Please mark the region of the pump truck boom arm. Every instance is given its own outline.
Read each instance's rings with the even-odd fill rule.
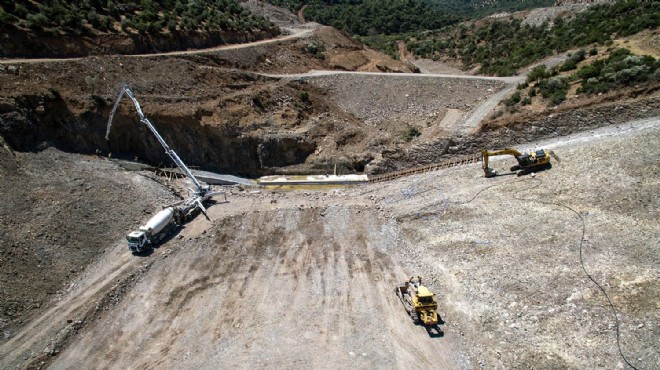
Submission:
[[[188,220],[195,216],[197,211],[201,211],[208,219],[204,202],[216,194],[226,194],[223,192],[211,192],[210,186],[199,181],[174,151],[168,145],[152,124],[145,116],[138,101],[126,83],[122,87],[109,117],[106,135],[108,141],[113,119],[122,97],[126,95],[131,99],[137,111],[141,122],[148,127],[171,158],[185,175],[194,184],[193,195],[188,198],[166,208],[157,214],[138,230],[129,233],[127,239],[129,250],[135,253],[149,252],[155,244],[160,242],[183,222]]]
[[[114,105],[109,118],[105,139],[108,141],[113,119],[122,97],[126,94],[132,101],[136,109],[140,119],[140,122],[147,126],[154,135],[165,150],[165,152],[176,164],[189,180],[193,183],[195,195],[202,196],[209,192],[209,187],[200,183],[185,164],[179,157],[174,150],[171,149],[158,132],[153,125],[144,114],[138,101],[126,83],[122,88]]]

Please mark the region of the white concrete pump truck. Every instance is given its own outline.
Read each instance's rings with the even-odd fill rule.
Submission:
[[[139,230],[131,232],[127,236],[129,250],[135,253],[147,252],[156,244],[163,240],[175,230],[179,222],[176,216],[177,211],[175,207],[168,207],[159,212],[148,221],[144,226],[140,226]]]
[[[173,150],[167,144],[152,124],[145,116],[139,104],[127,84],[122,88],[111,112],[106,133],[106,139],[108,141],[113,119],[121,99],[125,94],[131,99],[138,113],[141,123],[147,126],[155,136],[166,152],[192,184],[191,195],[188,199],[179,202],[160,211],[136,231],[130,232],[127,236],[129,250],[134,253],[143,253],[151,251],[154,247],[174,231],[182,223],[192,218],[200,211],[206,215],[206,210],[203,203],[210,199],[213,195],[224,194],[224,192],[210,192],[210,186],[198,180]]]

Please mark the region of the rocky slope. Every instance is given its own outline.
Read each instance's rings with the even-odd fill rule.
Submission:
[[[0,147],[0,263],[3,267],[0,272],[0,326],[5,340],[14,336],[33,313],[40,312],[65,292],[73,280],[112,243],[123,239],[126,230],[137,225],[158,210],[158,204],[166,204],[176,199],[170,191],[141,174],[125,172],[111,161],[94,156],[70,155],[51,148],[35,153],[13,152],[6,147]]]

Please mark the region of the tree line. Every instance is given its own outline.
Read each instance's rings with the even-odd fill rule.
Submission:
[[[4,28],[32,29],[57,33],[68,33],[81,34],[94,30],[102,32],[131,32],[150,33],[186,31],[240,31],[249,32],[257,30],[265,30],[274,27],[272,23],[263,17],[254,15],[235,0],[159,0],[122,1],[110,0],[89,0],[77,1],[49,0],[38,2],[26,0],[0,0],[0,25]]]
[[[437,59],[444,57],[460,59],[466,69],[479,65],[481,74],[505,76],[513,75],[520,68],[551,55],[579,47],[595,44],[607,45],[612,43],[612,37],[625,37],[647,29],[657,29],[660,24],[660,2],[624,1],[611,4],[595,5],[584,11],[571,16],[557,18],[551,23],[544,23],[538,26],[527,24],[518,19],[502,20],[493,20],[481,25],[474,23],[458,25],[450,29],[435,33],[418,33],[407,38],[407,47],[418,57]]]
[[[271,4],[288,8],[295,12],[305,6],[305,15],[306,19],[329,25],[354,35],[364,36],[371,35],[391,35],[426,30],[437,30],[449,25],[455,24],[469,18],[479,17],[505,10],[512,11],[534,7],[551,5],[554,0],[530,0],[526,1],[506,0],[486,1],[480,0],[305,0],[266,0]]]

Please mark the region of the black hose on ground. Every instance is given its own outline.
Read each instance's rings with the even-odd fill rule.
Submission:
[[[611,299],[605,290],[587,270],[584,263],[583,254],[583,249],[584,239],[586,232],[586,223],[581,214],[569,206],[560,203],[544,201],[536,199],[519,198],[514,192],[513,198],[520,201],[535,202],[542,204],[554,206],[567,209],[576,215],[580,220],[582,227],[582,231],[579,246],[579,258],[581,267],[586,276],[597,286],[606,299],[615,319],[616,337],[616,342],[619,354],[626,364],[633,369],[638,370],[626,357],[622,350],[620,342],[620,322],[617,311]],[[456,202],[449,202],[452,204],[467,204],[473,201],[486,190],[505,184],[513,184],[525,181],[529,181],[529,179],[522,179],[512,182],[502,182],[485,187],[477,192],[472,198],[466,201]],[[540,187],[542,183],[542,180],[537,178],[532,178],[538,184],[526,190],[534,189]]]

